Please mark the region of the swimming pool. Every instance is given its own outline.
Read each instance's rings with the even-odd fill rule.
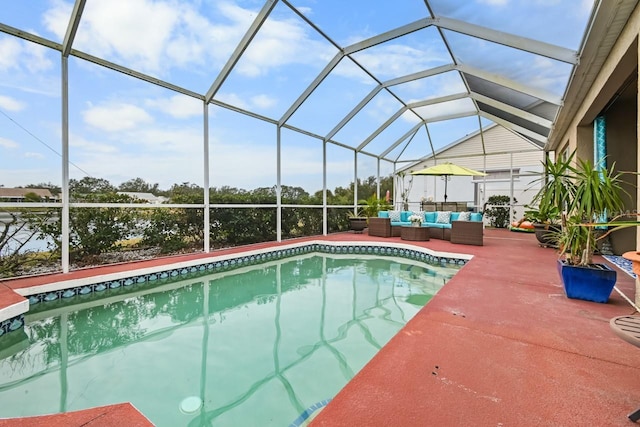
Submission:
[[[129,400],[157,426],[242,425],[289,425],[303,422],[311,408],[321,407],[400,329],[460,267],[455,265],[437,266],[415,260],[363,255],[305,254],[298,256],[182,280],[170,280],[152,287],[103,299],[94,294],[73,296],[57,307],[27,314],[22,348],[0,360],[0,417],[13,417],[74,410]]]

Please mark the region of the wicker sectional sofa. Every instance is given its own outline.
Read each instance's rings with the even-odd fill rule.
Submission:
[[[460,212],[449,212],[449,221],[445,223],[443,216],[438,212],[421,212],[399,211],[380,211],[377,218],[375,217],[369,218],[368,232],[370,236],[387,237],[399,237],[401,233],[401,226],[410,226],[409,216],[413,214],[423,215],[424,219],[422,223],[422,227],[429,227],[429,237],[437,239],[448,240],[454,243],[476,245],[483,245],[483,233],[484,227],[481,213],[470,213],[470,220],[459,220]]]

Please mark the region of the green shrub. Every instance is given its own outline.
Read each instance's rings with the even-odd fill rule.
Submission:
[[[70,228],[70,249],[72,256],[81,258],[96,255],[119,248],[121,242],[129,238],[136,233],[139,218],[135,209],[115,207],[86,207],[84,208],[70,208],[69,214]],[[61,252],[61,230],[60,209],[45,209],[41,214],[25,217],[31,229],[39,231],[39,239],[50,238],[50,249],[57,253]],[[141,203],[125,195],[119,195],[115,193],[82,195],[82,201],[88,203]]]
[[[484,209],[484,217],[489,220],[491,226],[498,228],[505,228],[509,225],[510,221],[509,215],[511,198],[508,196],[500,195],[490,196],[485,205],[505,205],[505,207],[498,206],[494,206]],[[518,203],[514,197],[514,203]]]

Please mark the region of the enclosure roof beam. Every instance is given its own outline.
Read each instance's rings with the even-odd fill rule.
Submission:
[[[353,44],[344,48],[344,54],[349,55],[357,52],[397,38],[425,28],[434,24],[434,20],[431,18],[424,18],[413,22],[378,35],[362,41]]]
[[[387,155],[392,151],[405,140],[413,135],[415,135],[423,124],[422,122],[417,124],[392,144],[384,151],[380,154],[381,157],[385,157]]]
[[[383,89],[383,85],[379,85],[372,89],[369,94],[362,99],[359,104],[354,107],[324,138],[330,139],[344,127],[359,111],[363,108]]]
[[[131,69],[94,56],[74,49],[71,50],[71,55],[87,61],[113,70],[153,84],[194,98],[200,100],[204,100],[204,96],[197,93],[159,79]]]
[[[457,69],[453,63],[444,65],[421,71],[403,76],[390,80],[383,82],[383,87],[389,87],[413,81],[432,76],[455,70]]]
[[[529,138],[540,142],[544,144],[547,142],[547,137],[515,124],[506,120],[485,112],[481,110],[478,114],[508,129],[512,130],[525,136]]]
[[[345,55],[340,52],[338,52],[313,81],[283,115],[279,121],[279,125],[282,126],[295,112],[302,104],[313,92],[329,74],[338,64]]]
[[[578,53],[572,50],[533,39],[495,30],[466,22],[441,16],[437,16],[434,21],[436,26],[456,32],[527,52],[570,64],[577,64],[578,60]]]
[[[524,110],[522,110],[483,95],[472,92],[470,96],[477,101],[488,105],[536,124],[544,127],[550,129],[552,125],[552,121],[541,117]]]
[[[562,99],[558,96],[550,92],[530,87],[496,74],[487,72],[467,65],[461,65],[461,64],[454,67],[463,73],[471,75],[507,88],[553,104],[559,106],[563,104]]]
[[[220,72],[212,85],[205,95],[205,102],[209,103],[216,94],[251,42],[269,16],[278,1],[279,0],[266,0],[264,5],[239,43],[231,56]]]
[[[464,112],[454,113],[440,116],[432,117],[434,118],[424,119],[425,123],[432,123],[442,121],[455,119],[469,117],[474,116],[478,114],[478,112],[474,111],[466,111],[468,112]]]
[[[401,108],[361,143],[356,149],[358,151],[362,150],[368,144],[405,112],[412,108],[417,108],[421,107],[459,99],[467,98],[470,96],[466,93],[459,93],[422,101],[410,104]],[[420,118],[419,114],[415,114]]]
[[[461,99],[469,98],[469,94],[465,92],[462,92],[454,94],[448,95],[436,98],[429,99],[408,104],[407,108],[418,108],[430,105],[441,103],[448,102]]]
[[[70,20],[64,39],[62,46],[62,57],[68,57],[79,26],[82,14],[85,6],[86,0],[76,0],[71,15]]]
[[[62,45],[60,44],[44,38],[16,28],[10,26],[2,23],[0,23],[0,32],[2,32],[39,45],[53,49],[57,51],[62,51]]]

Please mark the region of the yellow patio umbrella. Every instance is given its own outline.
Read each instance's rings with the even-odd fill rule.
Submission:
[[[421,170],[410,172],[411,175],[424,175],[445,176],[445,182],[444,201],[447,201],[447,176],[485,176],[485,173],[461,166],[448,162],[432,166]]]

